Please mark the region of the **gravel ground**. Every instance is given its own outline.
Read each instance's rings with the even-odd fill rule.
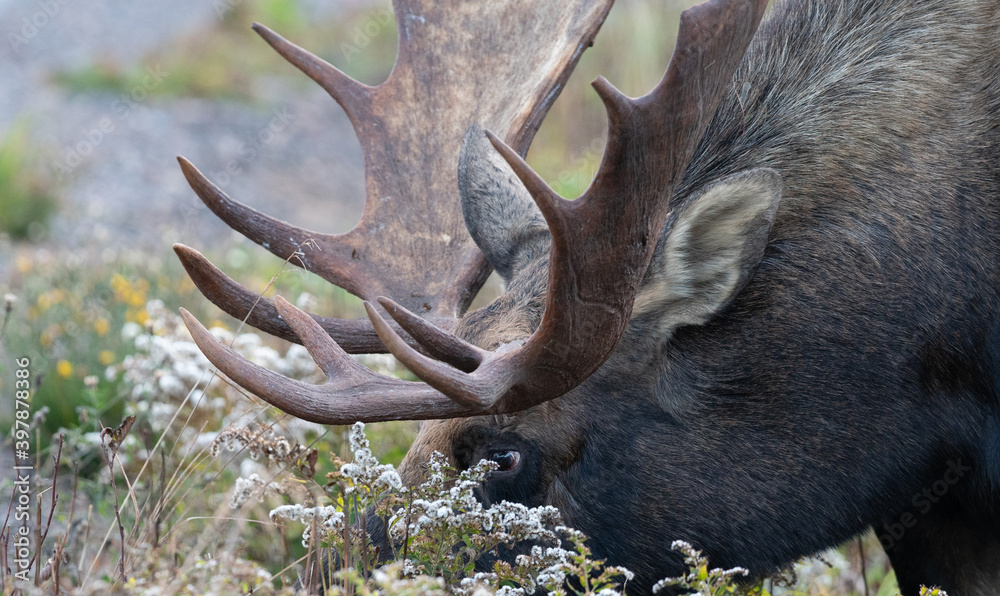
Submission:
[[[165,49],[186,33],[209,29],[218,17],[215,11],[223,1],[126,2],[121,0],[0,0],[0,29],[5,39],[0,48],[0,136],[15,122],[29,122],[35,142],[52,153],[45,168],[60,184],[61,209],[46,243],[71,250],[129,246],[167,255],[171,242],[182,241],[200,248],[230,237],[230,232],[199,202],[184,180],[174,158],[181,154],[190,159],[234,197],[278,217],[322,231],[347,231],[360,215],[364,194],[360,149],[347,120],[336,104],[318,88],[295,92],[283,79],[262,77],[256,84],[254,104],[179,98],[149,98],[128,106],[117,95],[96,93],[72,94],[52,82],[52,72],[80,68],[104,59],[131,65],[153,49]],[[352,1],[306,5],[307,14],[329,18]],[[219,173],[235,158],[242,170],[227,182]],[[240,147],[254,146],[257,155],[250,160],[240,157]],[[272,123],[281,130],[273,135],[263,131]],[[146,65],[158,76],[170,76],[152,65]],[[0,262],[9,249],[0,246]]]

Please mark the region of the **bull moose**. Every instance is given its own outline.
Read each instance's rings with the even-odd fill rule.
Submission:
[[[416,482],[431,451],[441,451],[460,469],[487,457],[500,466],[483,487],[484,498],[558,506],[568,524],[587,533],[594,554],[637,573],[627,590],[641,594],[682,565],[668,545],[681,538],[702,549],[716,566],[744,566],[756,577],[875,527],[907,596],[921,584],[938,585],[959,596],[1000,594],[1000,3],[996,0],[786,0],[762,23],[765,0],[712,0],[684,11],[675,49],[663,79],[648,95],[629,99],[601,77],[593,85],[608,111],[608,141],[596,178],[581,198],[561,199],[522,159],[546,111],[610,9],[611,0],[451,2],[396,0],[400,50],[392,74],[379,86],[363,85],[263,26],[254,27],[280,54],[326,89],[348,114],[363,147],[368,201],[359,224],[347,234],[329,235],[293,227],[231,200],[182,157],[182,172],[208,207],[246,237],[364,299],[369,319],[339,320],[303,313],[282,299],[260,300],[187,246],[174,247],[195,283],[222,309],[269,333],[304,344],[330,380],[324,385],[306,385],[251,364],[214,340],[189,313],[182,313],[198,345],[216,366],[246,389],[294,416],[329,424],[398,419],[425,419],[401,470],[405,481]],[[389,351],[424,382],[385,378],[359,365],[347,354]],[[465,312],[491,269],[505,281],[505,293],[482,309]]]

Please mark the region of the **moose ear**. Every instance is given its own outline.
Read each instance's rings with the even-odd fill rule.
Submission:
[[[782,194],[783,186],[780,175],[774,170],[763,168],[737,173],[711,184],[688,202],[655,254],[642,289],[636,299],[632,316],[656,313],[661,329],[665,334],[682,325],[703,324],[728,305],[748,282],[761,261]]]
[[[468,231],[491,265],[508,284],[526,264],[548,252],[551,238],[543,217],[528,192],[507,163],[495,150],[479,124],[473,124],[467,129],[461,149],[458,172],[458,182],[463,214]]]

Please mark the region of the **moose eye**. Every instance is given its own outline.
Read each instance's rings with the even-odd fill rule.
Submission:
[[[520,452],[513,450],[505,450],[490,453],[490,460],[497,463],[499,467],[497,471],[502,472],[509,471],[517,467],[520,462],[521,458]]]

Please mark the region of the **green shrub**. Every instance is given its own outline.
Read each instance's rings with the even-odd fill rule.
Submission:
[[[0,230],[16,240],[37,239],[43,234],[49,220],[57,210],[58,203],[53,185],[40,169],[40,151],[31,145],[29,125],[22,121],[15,124],[0,141]]]

